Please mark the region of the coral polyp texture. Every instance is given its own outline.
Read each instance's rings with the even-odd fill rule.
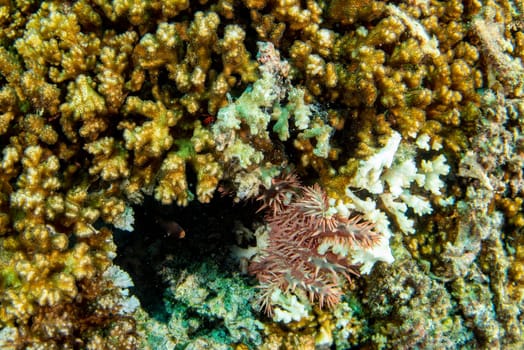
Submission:
[[[0,1],[0,347],[8,349],[113,349],[193,347],[281,348],[348,347],[377,348],[524,348],[523,130],[524,96],[524,4],[522,0],[426,1],[318,0],[36,1]],[[242,204],[253,209],[231,233],[230,249],[205,247],[214,263],[178,251],[169,254],[178,263],[143,264],[126,242],[143,233],[148,250],[164,246],[175,235],[163,234],[160,223],[179,226],[185,235],[180,244],[202,233],[163,216],[168,209],[212,204],[221,199],[217,192],[230,197],[231,211],[220,220],[228,221]],[[150,288],[137,271],[144,264],[157,271],[166,287],[164,316],[156,318],[129,293]],[[273,317],[257,311],[257,286],[266,291],[265,304]],[[144,212],[159,231],[155,233],[137,219]],[[206,283],[206,266],[220,277],[220,282]],[[184,296],[194,286],[201,292],[201,300]],[[227,281],[234,284],[237,295],[228,295]],[[209,222],[209,237],[220,222]],[[300,177],[305,185],[297,185],[290,171]],[[115,258],[128,263],[125,269],[116,265]],[[228,309],[218,307],[221,298],[227,301]],[[257,197],[264,208],[256,213]],[[180,266],[191,266],[191,271],[182,273]],[[148,304],[143,291],[140,302]]]

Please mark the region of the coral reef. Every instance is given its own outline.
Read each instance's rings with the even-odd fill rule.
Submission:
[[[400,242],[393,242],[395,254],[398,261],[388,266],[384,266],[366,280],[366,296],[362,301],[362,309],[366,311],[363,316],[373,328],[369,341],[374,348],[423,349],[437,348],[442,349],[451,349],[472,347],[472,341],[475,336],[473,330],[467,327],[460,313],[452,294],[441,282],[425,272],[423,268],[411,259],[406,249],[402,247]]]
[[[215,344],[225,347],[229,344],[236,343],[242,343],[252,347],[262,343],[261,332],[263,324],[255,318],[250,303],[254,293],[253,289],[246,285],[237,277],[220,276],[216,266],[205,264],[199,264],[197,271],[191,271],[183,270],[176,273],[165,271],[166,276],[169,276],[171,288],[166,297],[167,309],[171,315],[167,325],[170,335],[180,344],[186,346],[200,342],[206,342],[215,348]],[[217,326],[206,335],[202,330],[210,328],[209,321],[202,320],[212,320]]]
[[[345,196],[337,200],[336,207],[342,215],[347,215],[348,211],[355,210],[362,213],[366,219],[373,223],[382,234],[380,241],[372,249],[360,250],[355,253],[353,258],[354,262],[363,264],[361,271],[368,273],[376,261],[391,262],[393,259],[389,250],[388,240],[392,235],[392,221],[400,232],[407,234],[414,233],[414,225],[416,217],[421,217],[432,212],[433,208],[428,198],[434,195],[433,205],[445,206],[454,199],[441,199],[441,188],[445,186],[440,177],[448,174],[449,167],[443,154],[433,155],[432,160],[420,159],[421,148],[429,156],[430,148],[427,142],[427,135],[423,134],[416,140],[415,144],[401,144],[401,135],[394,132],[383,149],[379,149],[370,159],[360,161],[357,168],[355,177],[347,184]],[[371,195],[363,200],[356,193],[364,188]],[[440,148],[440,144],[433,144],[431,152]],[[411,210],[416,216],[409,217]],[[379,209],[378,203],[382,204]]]
[[[523,4],[521,0],[429,1],[332,0],[106,1],[102,0],[0,1],[0,329],[3,348],[138,348],[149,317],[128,294],[131,283],[115,266],[116,249],[114,232],[135,230],[134,217],[151,198],[166,206],[213,202],[218,191],[245,203],[266,193],[267,220],[273,234],[287,224],[275,215],[301,216],[313,210],[302,201],[315,197],[326,213],[321,224],[330,229],[356,213],[372,224],[380,240],[371,246],[355,244],[342,268],[331,257],[326,263],[336,271],[311,272],[310,261],[302,261],[305,272],[325,282],[359,264],[363,277],[335,290],[338,303],[330,312],[312,303],[298,303],[301,296],[275,295],[279,307],[298,310],[285,326],[245,308],[230,318],[218,308],[211,311],[182,296],[183,285],[208,292],[204,301],[233,300],[221,283],[227,280],[236,286],[242,301],[254,297],[247,277],[222,274],[216,284],[206,282],[205,273],[196,267],[184,279],[176,268],[172,271],[181,285],[172,285],[171,298],[183,317],[222,319],[230,335],[215,346],[276,347],[346,346],[447,348],[449,338],[464,348],[521,348],[524,341],[524,240],[523,181],[524,45]],[[261,227],[247,226],[248,242],[239,242],[240,248],[270,256],[290,249],[288,243],[267,239]],[[273,185],[291,167],[307,184],[293,194]],[[319,231],[308,220],[292,222],[297,235]],[[191,228],[185,227],[175,235],[158,235],[157,241],[191,235]],[[324,244],[322,253],[348,254]],[[191,344],[190,334],[181,332],[177,341]],[[248,333],[239,332],[238,319],[250,327]],[[301,241],[309,247],[318,243],[317,238]],[[191,347],[210,346],[200,338]],[[435,301],[443,305],[441,312],[431,306]],[[265,220],[254,212],[250,221]],[[322,303],[318,292],[308,294]],[[292,289],[293,283],[277,286]]]

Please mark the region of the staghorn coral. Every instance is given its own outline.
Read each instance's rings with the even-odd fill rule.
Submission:
[[[380,261],[391,263],[394,259],[389,246],[389,240],[396,232],[411,234],[416,233],[415,224],[419,219],[433,212],[434,208],[446,207],[455,199],[451,196],[445,198],[445,184],[440,177],[447,175],[450,169],[443,154],[438,154],[441,144],[434,142],[429,144],[429,136],[423,133],[414,144],[407,144],[398,133],[393,133],[384,147],[376,151],[374,155],[353,165],[351,170],[346,168],[337,176],[325,182],[334,200],[333,204],[341,215],[347,216],[352,210],[363,214],[364,218],[374,224],[378,232],[382,233],[381,238],[373,248],[364,250],[355,250],[353,256],[354,263],[362,264],[361,272],[369,273],[375,262]],[[340,188],[345,188],[345,194],[340,193]],[[360,190],[365,190],[364,194],[359,194]]]

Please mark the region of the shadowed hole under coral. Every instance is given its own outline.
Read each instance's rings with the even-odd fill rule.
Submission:
[[[186,207],[179,207],[175,205],[164,206],[150,197],[146,197],[142,205],[135,208],[135,232],[115,231],[115,239],[118,249],[114,263],[129,273],[135,285],[132,291],[140,300],[142,307],[154,318],[165,323],[169,318],[163,300],[164,292],[169,285],[163,270],[165,266],[169,266],[169,271],[183,270],[193,263],[211,258],[222,270],[230,272],[238,271],[238,266],[229,255],[229,246],[235,244],[234,229],[235,221],[241,221],[246,227],[250,227],[253,220],[261,220],[261,215],[255,214],[258,203],[246,203],[236,204],[229,198],[216,196],[209,204],[201,204],[195,200]]]

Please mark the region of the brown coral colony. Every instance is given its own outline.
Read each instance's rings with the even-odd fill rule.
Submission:
[[[145,341],[136,309],[124,307],[129,287],[117,284],[115,258],[124,256],[115,229],[134,232],[134,210],[147,206],[150,198],[163,205],[186,206],[193,202],[210,203],[222,187],[238,202],[257,198],[267,226],[245,228],[240,246],[257,238],[257,247],[249,247],[250,271],[259,280],[262,292],[261,305],[275,322],[289,322],[279,315],[279,296],[296,297],[310,315],[291,307],[293,321],[331,324],[318,330],[318,346],[339,342],[338,348],[524,348],[524,60],[524,0],[427,1],[341,0],[45,0],[0,1],[0,349],[8,348],[2,341],[17,349],[136,349]],[[354,293],[343,286],[354,275],[368,273],[376,260],[391,264],[359,280],[365,316],[361,316],[346,303]],[[168,237],[183,237],[186,232],[172,218],[155,222]],[[363,329],[346,331],[335,321],[337,312],[352,322],[359,317]],[[172,240],[185,245],[192,237],[192,227],[185,226],[187,237]],[[296,169],[312,186],[302,185],[296,175],[282,169]],[[308,299],[326,309],[340,303],[328,312],[309,307]]]

